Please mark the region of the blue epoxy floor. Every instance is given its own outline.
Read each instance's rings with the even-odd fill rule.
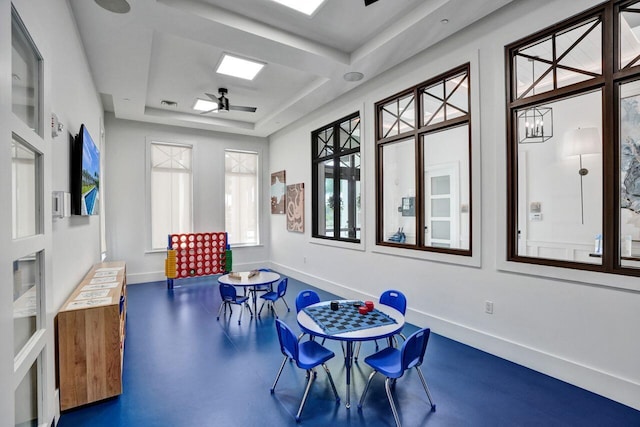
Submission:
[[[174,291],[167,291],[165,281],[128,286],[128,320],[124,367],[124,393],[119,397],[62,413],[59,427],[82,426],[181,426],[296,426],[295,415],[306,384],[303,371],[287,363],[273,396],[268,392],[282,360],[272,315],[263,313],[262,319],[252,319],[246,310],[241,325],[237,324],[238,311],[235,306],[232,318],[216,320],[220,299],[214,277],[177,281]],[[423,370],[438,410],[431,414],[418,376],[413,371],[397,381],[396,397],[403,426],[640,426],[640,412],[602,397],[432,333]],[[370,372],[369,367],[362,362],[353,366],[352,409],[336,404],[324,371],[320,369],[302,416],[301,426],[395,426],[386,397],[381,376],[373,382],[362,412],[357,411],[357,403]],[[337,356],[328,362],[341,398],[345,398],[345,368],[339,343],[327,341],[326,345],[334,350]],[[287,299],[292,311],[287,314],[281,302],[277,303],[281,318],[298,331],[295,315],[295,296],[302,289],[312,287],[290,278]],[[365,343],[361,351],[361,359],[373,351],[373,343]],[[322,300],[334,299],[338,296],[319,291]],[[417,328],[412,325],[406,325],[405,336]]]

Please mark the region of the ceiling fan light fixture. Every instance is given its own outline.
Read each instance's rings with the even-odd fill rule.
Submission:
[[[344,80],[350,82],[354,82],[359,81],[363,79],[364,75],[363,73],[359,72],[351,71],[353,72],[348,72],[343,75]]]
[[[316,11],[326,0],[271,0],[282,5],[290,8],[309,16],[313,15]]]
[[[217,73],[249,80],[253,80],[261,70],[265,64],[257,61],[242,58],[225,53],[216,70]]]
[[[210,100],[200,99],[202,98],[197,98],[192,108],[197,111],[207,111],[214,110],[218,108],[218,104],[217,103]]]
[[[221,112],[229,112],[229,102],[228,98],[225,97],[224,94],[221,94],[218,104],[218,111]]]

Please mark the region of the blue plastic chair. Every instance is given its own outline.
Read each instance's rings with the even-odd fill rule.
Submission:
[[[301,290],[297,296],[295,301],[296,305],[296,312],[299,312],[306,307],[313,304],[320,302],[320,297],[315,291],[311,290]]]
[[[229,305],[230,315],[233,313],[231,307],[232,304],[241,305],[245,303],[249,298],[248,296],[238,297],[235,287],[231,285],[221,283],[219,286],[220,293],[222,301],[217,315],[217,320],[219,320],[221,311],[224,307],[224,312],[226,315],[226,307]],[[240,308],[240,315],[238,320],[238,324],[241,324],[242,314],[244,312]],[[253,317],[253,313],[247,304],[247,307]]]
[[[316,376],[315,367],[321,365],[324,369],[327,375],[336,398],[336,402],[339,403],[340,399],[330,372],[325,363],[336,355],[333,352],[315,341],[309,341],[299,342],[294,333],[282,320],[276,318],[276,328],[280,344],[280,348],[284,358],[270,391],[273,394],[278,381],[286,363],[289,358],[295,361],[297,366],[301,369],[306,370],[307,384],[305,391],[296,416],[296,421],[300,421],[302,412],[308,396],[312,382],[314,381]]]
[[[365,358],[365,362],[374,369],[369,378],[357,408],[361,410],[369,387],[374,376],[379,372],[386,376],[385,385],[386,392],[395,420],[397,427],[401,427],[398,414],[391,392],[391,387],[394,386],[397,379],[403,376],[405,371],[415,367],[421,380],[431,406],[431,411],[434,412],[436,408],[426,382],[420,366],[422,365],[430,334],[430,328],[424,328],[414,333],[407,338],[400,349],[392,347],[388,347]]]
[[[306,289],[308,290],[303,290],[299,292],[297,296],[295,301],[296,307],[296,314],[302,310],[306,307],[313,304],[320,302],[320,297],[315,291]],[[305,334],[303,333],[299,335],[298,339],[301,339]],[[325,340],[324,338],[321,343],[324,344]],[[313,335],[309,338],[313,339]]]
[[[400,312],[404,316],[406,312],[407,302],[405,295],[401,292],[396,290],[387,290],[381,294],[379,300],[379,304],[387,305],[394,308]],[[361,345],[361,342],[358,342],[357,347],[355,353],[354,360],[357,362]],[[379,348],[378,344],[376,339],[375,343],[376,347],[375,348],[377,352]],[[407,339],[402,333],[398,334],[404,339]],[[392,337],[393,340],[397,342],[396,337]]]
[[[286,293],[288,284],[288,278],[283,278],[279,283],[276,291],[270,291],[259,297],[264,300],[258,313],[258,317],[259,317],[266,302],[268,306],[272,311],[277,319],[279,317],[275,308],[275,301],[282,300],[287,308],[287,311],[291,311],[284,297]]]

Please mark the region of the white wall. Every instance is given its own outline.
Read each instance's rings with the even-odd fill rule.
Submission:
[[[70,192],[70,156],[69,133],[74,136],[79,132],[81,124],[85,124],[95,143],[99,145],[103,110],[101,101],[93,80],[71,10],[66,1],[39,1],[34,5],[46,29],[54,54],[50,59],[52,63],[52,88],[51,109],[65,126],[64,131],[57,137],[52,140],[53,147],[52,190]],[[53,253],[54,309],[58,309],[95,262],[101,262],[100,237],[100,216],[93,216],[74,216],[53,220]],[[100,147],[101,155],[104,151],[104,147]]]
[[[44,241],[44,295],[46,303],[46,315],[41,324],[45,333],[36,337],[38,343],[43,335],[45,342],[41,357],[42,369],[40,378],[44,402],[39,408],[42,422],[47,426],[56,414],[58,405],[55,391],[54,318],[58,309],[93,263],[100,260],[99,217],[85,218],[75,217],[52,221],[51,216],[51,190],[69,191],[69,145],[66,133],[55,139],[51,138],[49,120],[54,111],[68,130],[77,133],[82,123],[86,124],[93,134],[98,134],[102,115],[102,108],[76,28],[70,8],[65,0],[15,0],[14,3],[43,57],[43,84],[44,160],[43,192],[44,237],[33,239]],[[10,81],[10,73],[5,73],[11,60],[10,48],[11,44],[10,21],[11,2],[2,0],[0,4],[0,16],[3,23],[0,38],[1,52],[0,67],[3,71],[0,86],[0,127],[4,133],[10,131],[11,107]],[[30,404],[19,399],[14,402],[14,382],[21,374],[14,375],[13,346],[6,346],[8,351],[1,351],[0,390],[0,425],[9,424],[20,411],[20,406]],[[0,341],[11,343],[14,331],[10,292],[0,292],[2,303],[0,329]],[[17,251],[3,246],[0,252],[3,282],[10,283],[10,268],[5,269],[15,258],[11,253]],[[11,221],[2,216],[5,229],[11,230]],[[10,180],[2,179],[2,187],[10,188]],[[3,133],[3,140],[7,148],[10,136]],[[8,246],[19,247],[18,243],[11,242]]]
[[[341,245],[322,244],[310,238],[310,225],[304,234],[288,233],[283,226],[284,217],[271,215],[272,244],[271,259],[276,269],[348,298],[376,297],[387,288],[397,288],[406,293],[409,301],[408,320],[420,326],[429,326],[436,332],[640,409],[640,343],[636,332],[640,319],[640,299],[638,279],[604,274],[506,262],[506,131],[504,46],[599,3],[593,0],[565,1],[517,1],[484,20],[349,93],[285,129],[271,136],[271,171],[286,170],[287,183],[305,182],[310,195],[311,173],[310,132],[356,110],[362,110],[365,225],[363,246],[350,250]],[[471,62],[472,98],[472,132],[474,146],[473,169],[482,173],[472,179],[479,187],[473,189],[473,247],[475,264],[459,257],[428,256],[405,250],[392,251],[375,246],[375,224],[374,103],[389,96],[466,62]],[[486,299],[494,302],[494,315],[483,313]],[[306,197],[307,224],[311,221],[311,200]]]
[[[164,267],[166,251],[148,252],[148,243],[149,220],[146,216],[146,149],[148,140],[193,144],[194,232],[225,231],[224,208],[224,150],[229,148],[259,152],[261,173],[261,211],[266,212],[270,209],[269,198],[269,149],[267,139],[152,124],[116,119],[112,113],[107,113],[105,125],[106,131],[106,184],[107,215],[106,220],[107,244],[111,259],[121,259],[127,261],[127,274],[129,283],[165,280]],[[269,230],[267,218],[263,216],[261,226],[261,245],[254,247],[232,247],[234,269],[253,268],[266,265],[269,260]]]

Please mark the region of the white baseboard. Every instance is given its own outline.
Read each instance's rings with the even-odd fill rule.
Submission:
[[[138,273],[127,273],[127,284],[132,284],[152,282],[163,281],[167,280],[164,270],[159,271]],[[271,263],[266,261],[262,262],[244,263],[234,263],[233,268],[237,271],[247,271],[259,268],[271,268]]]
[[[446,337],[542,373],[613,400],[640,411],[640,384],[632,381],[528,346],[490,334],[472,327],[434,316],[409,307],[406,317],[408,322],[417,325],[429,326],[433,332]],[[367,294],[355,289],[276,263],[272,263],[274,269],[279,272],[345,298],[352,299],[377,299],[378,295]]]

